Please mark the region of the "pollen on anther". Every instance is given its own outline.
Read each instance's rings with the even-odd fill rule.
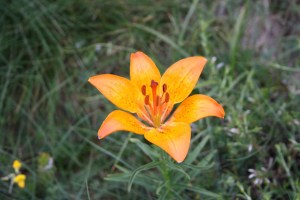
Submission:
[[[166,92],[167,90],[167,85],[165,84],[163,84],[163,92]]]
[[[143,95],[145,96],[146,94],[146,86],[144,84],[141,89]]]
[[[170,99],[169,93],[167,91],[165,98],[165,102],[168,103],[169,101],[169,97]]]
[[[144,101],[145,105],[149,105],[150,103],[149,99],[149,95],[146,95],[145,100]]]

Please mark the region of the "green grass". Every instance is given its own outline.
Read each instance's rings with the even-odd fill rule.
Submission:
[[[30,1],[16,0],[0,2],[0,111],[0,136],[0,177],[12,172],[11,163],[17,158],[23,162],[22,172],[27,175],[25,190],[14,187],[12,195],[8,193],[9,183],[0,181],[0,199],[195,199],[300,199],[300,108],[300,44],[299,33],[300,5],[294,0],[278,2],[272,1],[154,1],[115,1],[59,0],[55,1],[37,0]],[[225,119],[209,118],[194,123],[189,156],[183,164],[177,165],[166,156],[167,163],[151,162],[162,152],[149,144],[140,136],[123,132],[113,134],[100,142],[97,138],[97,130],[109,112],[116,108],[86,82],[89,77],[96,74],[111,73],[129,77],[129,54],[138,50],[143,51],[154,60],[162,72],[171,64],[182,58],[194,55],[203,55],[209,59],[194,92],[210,95],[224,106],[226,113]],[[54,158],[54,167],[48,172],[40,172],[40,152],[45,152]],[[255,184],[254,179],[249,179],[249,169],[255,169],[262,179],[267,178],[271,183]]]

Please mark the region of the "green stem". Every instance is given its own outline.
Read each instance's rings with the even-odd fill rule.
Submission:
[[[166,193],[165,198],[168,199],[173,199],[172,196],[172,188],[170,172],[169,168],[167,164],[168,160],[166,159],[168,159],[164,153],[165,152],[161,152],[161,157],[163,161],[162,164],[162,174],[164,178],[165,182],[165,186],[167,190]]]

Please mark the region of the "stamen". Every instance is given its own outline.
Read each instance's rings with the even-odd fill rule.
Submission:
[[[161,116],[161,123],[163,123],[167,117],[168,117],[172,110],[173,106],[174,105],[170,105],[164,104],[165,106],[163,112]]]
[[[165,98],[165,103],[168,103],[169,102],[169,98],[170,98],[168,91],[165,95],[166,95]]]
[[[167,91],[167,84],[163,84],[162,87],[162,91],[161,90],[157,91],[157,86],[158,88],[159,83],[153,80],[151,80],[151,82],[150,86],[152,91],[150,91],[147,95],[147,89],[146,85],[142,85],[141,90],[142,93],[144,97],[144,109],[143,107],[144,113],[140,114],[141,118],[147,122],[151,125],[155,127],[159,127],[164,121],[170,113],[172,109],[173,106],[168,103],[170,100],[170,95]],[[162,92],[160,93],[158,94],[157,92]]]
[[[141,89],[143,95],[145,96],[146,94],[146,86],[144,84]]]
[[[146,96],[144,101],[145,105],[150,105],[149,96],[150,95],[146,95]]]
[[[149,115],[148,111],[146,110],[141,113],[137,115],[139,116],[139,117],[150,124],[150,125],[154,126],[153,122],[152,121],[150,116]]]
[[[167,85],[165,84],[163,84],[163,92],[164,94],[167,90]]]

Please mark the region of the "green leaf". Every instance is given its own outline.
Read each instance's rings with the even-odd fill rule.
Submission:
[[[146,26],[139,24],[132,24],[132,26],[142,30],[151,34],[157,37],[168,44],[175,49],[183,56],[187,57],[190,55],[187,52],[176,43],[167,36],[161,33],[156,30]]]
[[[201,194],[207,197],[210,197],[214,199],[221,199],[221,195],[218,194],[207,190],[206,189],[194,186],[190,186],[181,184],[177,184],[175,185],[181,188],[184,188],[191,191]]]
[[[154,161],[156,162],[152,162],[137,168],[138,169],[135,169],[130,177],[129,181],[128,182],[128,192],[132,191],[131,190],[132,185],[135,178],[141,171],[147,170],[155,167],[161,164],[163,162],[161,161]]]
[[[206,135],[208,136],[205,136],[192,152],[189,153],[187,158],[185,162],[184,163],[190,164],[194,161],[195,161],[197,157],[200,153],[208,141],[210,137],[210,135]]]
[[[189,180],[191,179],[188,173],[184,171],[184,169],[179,165],[181,164],[176,164],[172,162],[167,162],[167,166],[172,169],[181,173]]]
[[[160,156],[158,152],[153,150],[153,148],[151,148],[151,146],[145,143],[140,141],[139,139],[135,138],[130,138],[129,141],[137,145],[146,155],[150,157],[153,161],[158,159]]]

